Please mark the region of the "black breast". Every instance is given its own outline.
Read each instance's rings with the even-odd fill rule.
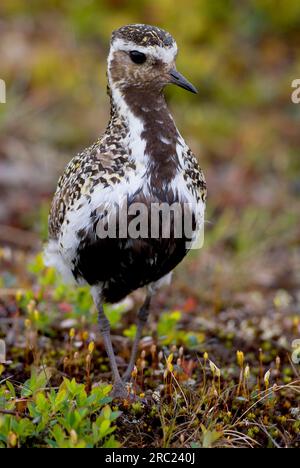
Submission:
[[[162,230],[166,222],[161,215],[159,219],[159,236],[151,238],[151,222],[149,209],[149,220],[147,237],[143,235],[133,239],[128,232],[128,238],[120,238],[119,231],[119,225],[117,225],[117,237],[101,239],[96,234],[99,215],[95,213],[90,230],[78,233],[80,241],[74,264],[73,273],[76,280],[82,278],[91,285],[103,284],[103,300],[112,303],[120,301],[131,292],[152,282],[157,281],[175,268],[187,254],[187,243],[191,240],[186,237],[176,238],[174,229],[175,219],[171,212],[170,236],[165,238],[161,236]],[[128,207],[134,202],[146,202],[138,195],[133,199],[129,201]],[[137,217],[128,216],[128,226]],[[172,196],[172,202],[176,201],[176,197]]]

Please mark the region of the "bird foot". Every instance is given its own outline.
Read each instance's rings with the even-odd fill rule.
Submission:
[[[128,372],[126,370],[122,377],[122,382],[125,384],[130,382],[132,377],[131,372]]]
[[[111,393],[111,397],[114,399],[128,400],[130,397],[130,395],[123,381],[119,381],[121,382],[116,382],[113,387],[113,389]]]
[[[123,403],[127,405],[131,403],[135,403],[139,402],[145,405],[149,403],[149,399],[148,397],[147,399],[145,395],[139,395],[134,392],[130,391],[133,389],[130,386],[126,387],[125,382],[121,381],[114,384],[113,389],[110,396],[115,400],[119,400],[123,401]]]

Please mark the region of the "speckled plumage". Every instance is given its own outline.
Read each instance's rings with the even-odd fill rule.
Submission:
[[[91,146],[74,157],[67,166],[64,173],[59,180],[57,190],[54,197],[49,218],[49,233],[50,239],[58,239],[68,211],[73,209],[76,202],[83,197],[86,201],[90,202],[96,186],[105,189],[120,183],[130,172],[135,171],[136,167],[134,160],[124,146],[124,141],[129,131],[128,127],[123,118],[119,116],[113,110],[109,125],[104,135],[100,138]]]
[[[147,47],[156,46],[165,47],[169,47],[173,45],[175,41],[172,36],[168,32],[161,29],[157,27],[143,24],[133,24],[124,26],[113,32],[112,37],[113,42],[117,38],[123,39],[130,42]]]
[[[142,25],[128,25],[113,33],[108,72],[111,107],[111,119],[103,136],[91,146],[71,160],[59,181],[53,201],[49,218],[49,244],[46,254],[47,263],[57,266],[62,273],[69,277],[74,277],[77,282],[86,282],[99,288],[99,294],[105,301],[116,302],[136,288],[157,282],[175,268],[187,252],[184,239],[179,240],[169,239],[159,243],[148,240],[108,240],[98,239],[95,233],[95,227],[102,213],[112,210],[116,200],[142,201],[148,204],[155,202],[191,202],[195,208],[195,215],[204,216],[206,185],[204,176],[195,157],[180,135],[169,112],[161,91],[165,84],[169,55],[165,55],[165,49],[171,49],[175,59],[175,42],[172,36],[158,28]],[[132,65],[129,60],[127,50],[130,45],[152,51],[147,70]]]

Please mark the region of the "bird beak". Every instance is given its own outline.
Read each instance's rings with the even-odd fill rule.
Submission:
[[[171,78],[170,83],[174,84],[187,90],[193,93],[197,94],[198,92],[196,88],[180,73],[179,73],[175,68],[170,71],[170,76]]]

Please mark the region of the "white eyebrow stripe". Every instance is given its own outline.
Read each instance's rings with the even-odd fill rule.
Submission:
[[[175,58],[178,50],[176,42],[170,47],[152,46],[143,46],[137,45],[133,42],[127,41],[117,38],[112,42],[109,57],[111,57],[112,53],[118,50],[129,51],[135,50],[146,54],[146,55],[150,53],[153,56],[161,60],[165,63],[171,63]]]

